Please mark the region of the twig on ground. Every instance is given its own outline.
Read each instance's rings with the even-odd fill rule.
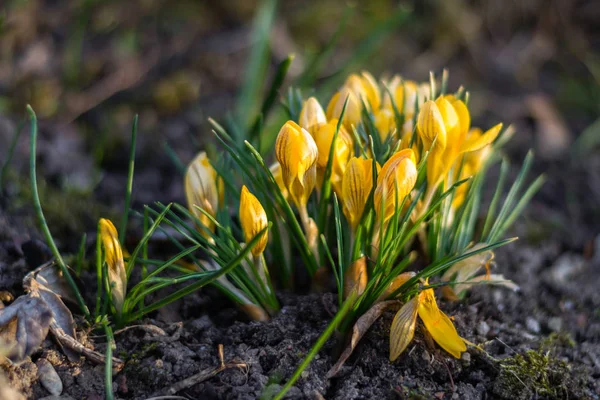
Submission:
[[[64,346],[83,355],[91,361],[97,364],[104,364],[106,360],[105,356],[98,352],[87,348],[70,336],[65,333],[55,322],[52,322],[50,326],[50,330],[57,340]],[[122,369],[125,363],[119,358],[113,357],[113,368],[118,371]]]
[[[219,366],[215,368],[209,368],[202,371],[174,384],[165,391],[168,395],[172,395],[197,384],[205,381],[215,376],[226,369],[233,368],[248,368],[247,364],[243,362],[234,362],[224,363],[223,344],[218,344]],[[152,399],[159,399],[162,397],[155,397]]]

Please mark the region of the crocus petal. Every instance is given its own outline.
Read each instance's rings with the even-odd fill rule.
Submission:
[[[100,236],[104,250],[105,258],[108,268],[108,278],[111,285],[111,294],[114,306],[118,314],[121,314],[127,288],[127,274],[125,268],[123,257],[123,253],[119,242],[117,230],[111,221],[107,219],[101,218],[99,222],[100,226]]]
[[[499,286],[502,286],[511,290],[515,291],[519,291],[519,286],[512,281],[507,279],[501,274],[491,274],[489,275],[486,274],[474,277],[461,284],[457,284],[454,288],[454,291],[458,297],[465,291],[471,289],[474,284],[487,284]]]
[[[344,298],[346,298],[350,295],[353,290],[357,290],[357,296],[360,296],[364,291],[366,287],[368,282],[367,265],[367,260],[366,255],[354,261],[344,272]]]
[[[378,175],[377,184],[374,195],[374,203],[379,219],[385,222],[394,214],[396,206],[396,198],[400,202],[413,190],[417,177],[417,170],[415,162],[414,152],[410,149],[405,149],[394,154],[383,166],[380,174]],[[384,216],[379,215],[383,206],[384,212]]]
[[[450,354],[456,358],[460,358],[462,352],[466,351],[466,346],[463,340],[458,334],[451,320],[438,308],[433,289],[425,289],[419,295],[420,299],[418,309],[418,314],[432,338],[445,350]]]
[[[436,103],[430,100],[424,103],[420,109],[417,121],[417,130],[425,145],[427,151],[435,139],[436,140],[436,144],[442,151],[446,146],[446,130],[443,117]]]
[[[495,126],[491,128],[480,136],[473,136],[468,137],[462,149],[463,152],[469,152],[473,151],[478,150],[492,143],[496,139],[502,128],[502,123],[500,123]]]
[[[408,271],[400,274],[391,281],[389,285],[379,297],[377,300],[377,302],[386,300],[389,296],[393,294],[396,290],[406,283],[409,279],[413,278],[416,274],[412,271]]]
[[[288,190],[291,197],[298,207],[303,207],[306,203],[315,186],[316,180],[316,164],[318,156],[318,149],[314,140],[308,132],[292,121],[287,121],[281,129],[277,137],[276,144],[276,156],[282,168],[283,181]]]
[[[355,229],[359,222],[363,214],[366,203],[373,187],[373,160],[354,157],[348,162],[342,181],[342,193],[343,211],[352,228]]]
[[[189,210],[203,225],[211,230],[214,230],[214,225],[210,219],[195,207],[199,207],[214,217],[218,208],[220,195],[217,184],[217,175],[208,158],[205,152],[200,152],[188,166],[185,176],[184,181],[185,192]]]
[[[239,216],[246,243],[251,241],[255,236],[268,226],[268,219],[265,211],[258,199],[243,185],[240,198]],[[263,253],[267,243],[268,237],[268,233],[264,232],[259,240],[251,251],[254,256],[257,256]]]
[[[390,361],[395,361],[404,351],[413,338],[416,324],[416,320],[419,303],[419,296],[415,296],[411,300],[404,304],[402,308],[396,314],[392,322],[390,330]]]
[[[324,111],[317,99],[314,97],[310,97],[304,104],[299,117],[299,125],[310,133],[314,137],[316,130],[322,125],[327,123],[327,119]]]

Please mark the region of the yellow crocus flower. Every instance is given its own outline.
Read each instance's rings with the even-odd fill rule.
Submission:
[[[266,213],[260,202],[244,185],[241,191],[239,211],[239,216],[246,243],[248,243],[259,233],[268,226],[268,221]],[[263,253],[266,247],[268,239],[268,232],[264,232],[259,240],[250,252],[256,257]]]
[[[100,237],[103,247],[106,261],[108,268],[108,277],[111,287],[112,302],[119,316],[122,311],[122,307],[125,299],[127,287],[127,275],[123,258],[123,252],[119,242],[117,230],[112,222],[107,219],[101,218],[99,222],[100,228]]]
[[[339,119],[347,97],[348,102],[344,116],[343,123],[350,130],[352,125],[358,125],[362,116],[363,103],[372,110],[379,110],[381,103],[381,97],[378,85],[376,81],[370,73],[366,72],[362,72],[360,76],[355,74],[349,76],[340,90],[333,96],[328,105],[327,110],[327,119]]]
[[[352,138],[344,127],[340,125],[340,129],[334,145],[332,167],[330,180],[335,191],[339,196],[342,191],[342,179],[349,159],[353,150],[353,143]],[[337,126],[339,120],[333,119],[321,126],[314,135],[315,142],[318,149],[317,170],[317,180],[319,187],[322,185],[324,175],[329,159],[330,151]]]
[[[396,120],[394,112],[390,109],[383,108],[375,112],[374,117],[374,123],[379,133],[380,139],[384,143],[390,134],[395,135],[396,133]]]
[[[189,209],[192,214],[206,227],[214,232],[214,223],[206,215],[196,208],[197,207],[202,209],[215,218],[220,200],[220,196],[217,181],[217,174],[215,170],[212,166],[205,152],[200,152],[192,162],[188,166],[185,176],[185,192]]]
[[[316,167],[318,156],[318,149],[314,140],[308,132],[297,124],[291,120],[286,122],[279,132],[276,141],[276,156],[282,168],[282,175],[285,186],[288,190],[290,197],[299,209],[305,208],[309,197],[313,190],[316,183]]]
[[[427,163],[427,177],[430,188],[435,188],[446,176],[461,154],[479,150],[493,142],[501,130],[502,124],[498,124],[483,134],[469,133],[470,125],[470,115],[465,103],[451,95],[439,97],[436,101],[427,101],[420,110],[417,122],[417,129],[426,150],[430,151]],[[435,145],[431,145],[435,138]]]
[[[341,197],[343,206],[343,211],[352,229],[355,230],[362,217],[367,200],[373,188],[373,160],[371,159],[352,157],[346,166],[346,170],[343,176],[342,185],[342,193]],[[381,169],[377,166],[378,171]]]
[[[422,291],[405,304],[397,313],[392,323],[390,333],[390,360],[393,361],[402,353],[413,339],[417,315],[421,318],[426,329],[433,339],[446,351],[456,358],[460,358],[462,352],[466,351],[465,341],[459,336],[450,318],[438,308],[433,289],[427,289]]]
[[[299,125],[306,130],[314,137],[319,128],[323,125],[327,123],[327,119],[324,111],[317,99],[315,97],[311,97],[306,100],[302,108],[299,118]]]
[[[374,195],[374,206],[380,223],[385,223],[395,212],[397,198],[400,203],[412,191],[417,179],[417,171],[413,149],[404,149],[394,154],[383,166],[377,180],[377,185]],[[380,215],[383,208],[384,215]]]

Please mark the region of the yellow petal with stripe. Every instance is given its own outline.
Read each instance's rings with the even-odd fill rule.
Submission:
[[[450,318],[439,309],[435,297],[433,289],[427,289],[422,291],[419,295],[418,315],[424,323],[425,327],[432,337],[443,349],[456,358],[460,358],[462,352],[466,351],[466,346],[464,341],[458,334]]]
[[[419,302],[419,296],[415,296],[411,300],[404,304],[402,308],[396,314],[392,322],[390,330],[390,361],[395,361],[404,351],[413,338],[416,324],[416,320]]]

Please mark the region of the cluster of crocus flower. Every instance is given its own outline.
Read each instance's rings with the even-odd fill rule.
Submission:
[[[322,224],[320,209],[332,217],[333,202],[329,203],[328,187],[339,200],[349,233],[349,244],[338,258],[348,258],[343,277],[336,276],[340,298],[348,298],[353,291],[357,294],[359,307],[392,299],[405,301],[393,322],[391,336],[391,360],[397,358],[412,340],[418,315],[432,339],[456,358],[466,349],[465,342],[458,334],[450,318],[439,309],[433,289],[428,286],[429,278],[392,268],[401,253],[410,262],[415,254],[408,255],[413,242],[408,232],[422,232],[427,229],[426,215],[431,215],[432,199],[439,198],[452,187],[455,191],[446,210],[451,216],[443,220],[449,223],[468,195],[468,185],[454,186],[481,171],[492,151],[492,145],[503,127],[499,124],[486,131],[472,127],[464,89],[452,94],[436,92],[434,84],[404,81],[398,76],[379,82],[368,72],[350,75],[324,108],[315,96],[306,99],[298,113],[282,125],[275,140],[274,151],[275,161],[267,171],[281,193],[283,199],[296,210],[306,243],[316,262],[322,265],[328,262],[321,245],[327,246],[327,223]],[[205,154],[201,152],[188,168],[185,183],[188,206],[203,230],[214,233],[216,212],[219,205],[219,179]],[[242,263],[253,281],[271,289],[269,274],[263,254],[269,247],[267,213],[259,200],[245,185],[241,187],[238,217],[243,239],[247,243],[263,231],[261,238],[252,250],[252,264]],[[447,282],[458,276],[470,281],[454,288],[461,292],[474,283],[492,277],[489,273],[481,277],[472,277],[487,262],[478,259],[455,264],[441,279]],[[388,248],[396,243],[408,249],[405,253]],[[343,232],[338,229],[338,246],[344,243]],[[417,238],[428,253],[423,234]],[[386,234],[393,227],[399,238]],[[250,301],[256,308],[265,306]]]

